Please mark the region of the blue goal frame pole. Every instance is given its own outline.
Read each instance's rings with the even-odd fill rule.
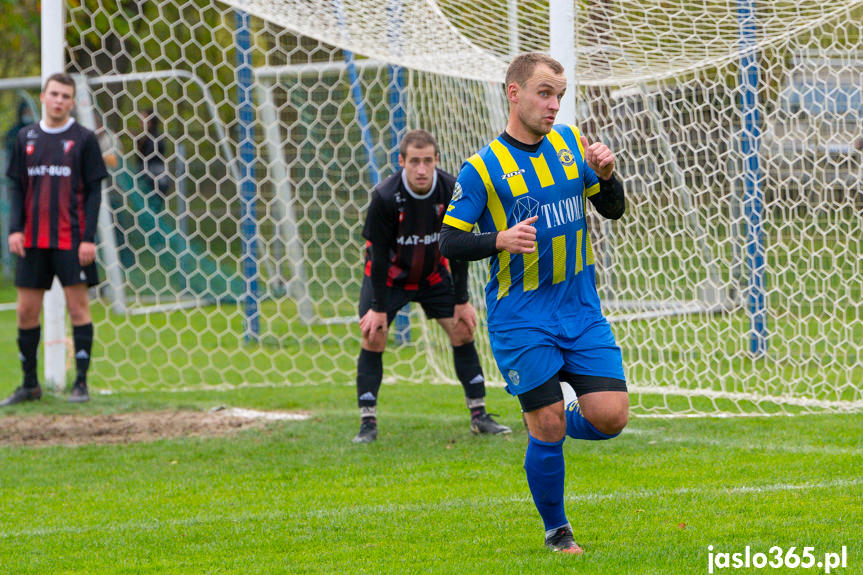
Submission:
[[[741,137],[741,151],[744,163],[743,173],[744,183],[743,207],[746,224],[745,244],[749,275],[748,282],[748,302],[750,321],[750,353],[756,358],[766,355],[768,342],[766,299],[764,282],[765,254],[762,224],[763,199],[760,184],[761,177],[759,162],[760,128],[760,115],[758,107],[758,81],[759,55],[756,48],[757,36],[757,18],[754,0],[738,0],[738,10],[740,61],[740,103],[743,122]]]
[[[378,167],[374,155],[374,145],[364,102],[362,88],[353,52],[349,50],[343,49],[344,58],[348,74],[351,96],[355,106],[357,118],[360,125],[362,142],[366,151],[369,168],[369,177],[372,188],[378,184],[380,179]],[[334,0],[334,6],[338,24],[345,38],[349,38],[349,32],[346,21],[341,0]]]
[[[257,341],[260,330],[259,298],[258,289],[256,199],[254,125],[255,116],[253,104],[252,87],[251,40],[250,17],[248,13],[236,9],[235,14],[236,30],[235,45],[237,72],[237,97],[240,153],[239,158],[241,212],[242,270],[245,283],[244,306],[245,322],[244,337],[246,342]]]

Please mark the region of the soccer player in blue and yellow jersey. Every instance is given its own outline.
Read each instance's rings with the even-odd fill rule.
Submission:
[[[377,439],[377,401],[383,373],[382,356],[386,346],[388,327],[399,310],[411,300],[419,303],[428,317],[436,319],[450,338],[456,373],[464,389],[466,403],[471,415],[470,430],[476,434],[509,434],[511,429],[495,421],[485,409],[485,389],[483,372],[474,344],[475,310],[468,300],[468,262],[446,261],[440,254],[438,240],[444,212],[450,201],[455,184],[455,176],[437,168],[439,157],[438,143],[426,130],[410,130],[400,141],[399,164],[401,168],[376,186],[373,192],[363,231],[366,241],[366,260],[359,304],[359,311],[362,340],[357,369],[357,395],[361,416],[360,432],[352,439],[356,443],[369,443]]]
[[[486,295],[490,340],[495,359],[511,393],[519,398],[530,435],[524,465],[530,490],[546,530],[545,544],[554,551],[581,555],[564,510],[564,461],[562,445],[566,436],[596,441],[616,437],[627,423],[629,402],[620,353],[609,325],[602,314],[595,284],[594,258],[585,217],[587,199],[603,217],[618,219],[625,210],[623,187],[614,177],[615,157],[608,147],[598,142],[591,145],[575,126],[553,125],[567,84],[563,67],[554,59],[538,52],[518,55],[508,69],[505,86],[510,108],[506,131],[463,164],[442,228],[441,251],[447,257],[462,260],[491,258]],[[564,404],[564,392],[573,399]],[[470,233],[476,225],[480,234]]]
[[[63,287],[73,329],[77,374],[69,400],[73,402],[89,401],[86,379],[93,337],[93,326],[89,307],[88,287],[98,284],[95,238],[96,225],[101,198],[101,181],[107,174],[97,138],[93,132],[76,123],[70,114],[74,105],[75,83],[70,76],[60,73],[48,77],[41,95],[46,114],[42,121],[22,128],[16,138],[7,174],[11,181],[10,234],[8,238],[10,252],[18,256],[16,267],[18,342],[23,371],[23,383],[0,406],[40,399],[42,393],[37,376],[37,351],[41,335],[40,316],[44,292],[49,289],[56,274]]]

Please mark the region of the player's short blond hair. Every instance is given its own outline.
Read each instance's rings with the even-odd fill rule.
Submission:
[[[432,134],[425,130],[419,129],[414,129],[406,133],[401,140],[399,148],[399,153],[403,158],[407,158],[407,151],[408,147],[424,148],[429,146],[433,146],[435,151],[435,156],[439,155],[439,149],[437,141]]]
[[[515,57],[509,66],[507,72],[505,79],[505,87],[514,82],[522,87],[532,75],[536,67],[541,64],[548,66],[555,74],[561,74],[565,71],[563,67],[557,60],[546,54],[538,52],[531,52],[527,53],[523,53]]]

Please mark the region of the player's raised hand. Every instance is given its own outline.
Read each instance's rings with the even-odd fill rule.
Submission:
[[[613,173],[615,165],[615,157],[612,151],[604,144],[597,142],[590,144],[586,137],[580,136],[582,146],[585,152],[585,159],[590,168],[592,168],[599,178],[605,180],[610,179]]]
[[[534,252],[536,248],[535,244],[536,240],[536,228],[531,225],[538,220],[538,216],[532,216],[518,223],[514,226],[504,231],[498,233],[496,241],[496,248],[499,250],[504,250],[514,254],[522,254]]]

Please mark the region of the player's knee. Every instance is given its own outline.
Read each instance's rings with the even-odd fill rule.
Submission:
[[[597,430],[607,435],[615,435],[619,433],[624,429],[628,422],[628,409],[617,409],[606,412],[595,421],[590,421]]]
[[[527,414],[526,418],[528,425],[528,430],[531,436],[542,441],[553,442],[558,441],[564,437],[566,432],[566,422],[563,409],[552,409],[552,406],[548,406]]]
[[[369,351],[381,353],[385,351],[386,345],[388,338],[388,328],[384,328],[378,331],[377,335],[373,338],[363,337],[361,344],[362,348]]]
[[[90,322],[89,310],[86,306],[76,305],[69,305],[68,311],[71,322],[74,325],[82,325]]]
[[[472,334],[468,328],[464,327],[460,327],[453,330],[450,336],[451,345],[455,347],[461,346],[469,343],[475,340],[474,339]]]
[[[37,306],[23,306],[19,305],[17,309],[17,317],[19,325],[28,326],[32,325],[34,323],[38,323],[40,310]]]
[[[35,302],[19,301],[17,307],[17,315],[18,325],[30,327],[39,323],[41,308],[41,301]]]

